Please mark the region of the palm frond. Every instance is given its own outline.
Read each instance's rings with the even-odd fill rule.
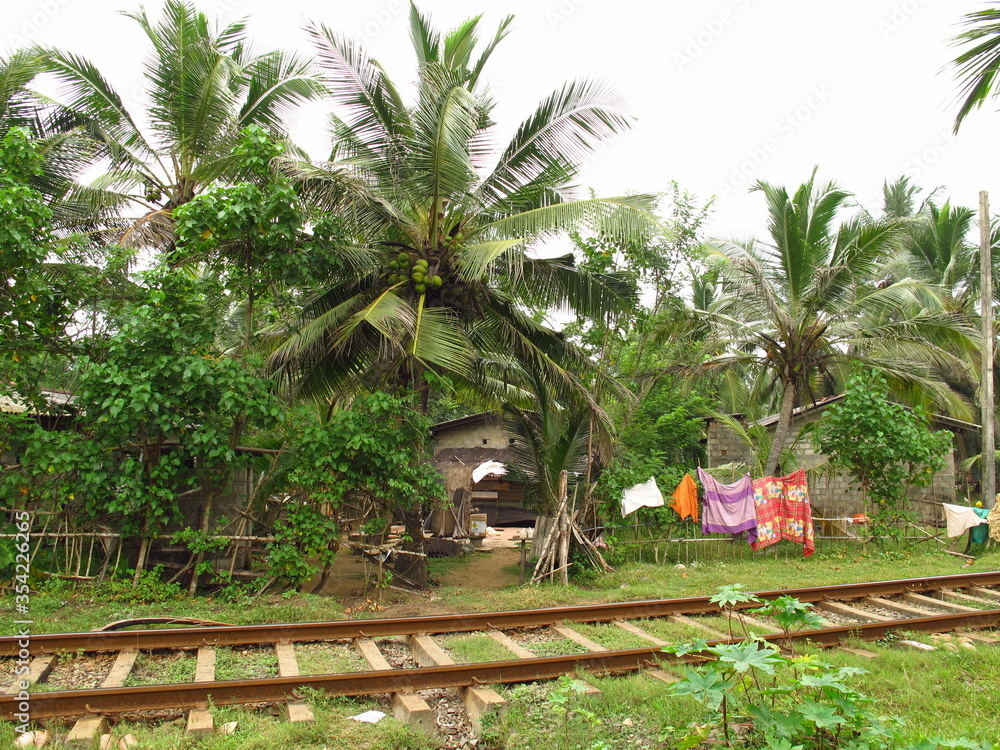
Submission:
[[[238,126],[243,127],[252,123],[256,123],[275,133],[284,131],[287,116],[294,108],[303,103],[321,97],[325,92],[325,88],[313,70],[311,59],[279,51],[275,51],[255,59],[245,70],[247,85],[245,100],[238,117]]]
[[[554,172],[569,181],[576,173],[576,166],[608,138],[630,128],[633,120],[624,114],[622,101],[617,93],[606,84],[582,80],[569,83],[540,103],[532,116],[522,123],[491,174],[483,180],[478,191],[484,204],[500,203],[508,195],[533,182],[542,174]]]
[[[410,2],[409,21],[411,41],[417,54],[418,66],[422,67],[429,63],[438,62],[440,55],[440,34],[433,27],[429,17],[421,13],[413,2]]]
[[[640,236],[658,227],[658,220],[653,212],[655,197],[647,194],[608,198],[598,198],[576,201],[541,207],[496,220],[485,225],[481,232],[501,238],[534,238],[574,229],[588,228],[595,233],[618,239]]]
[[[91,62],[72,53],[47,48],[44,59],[45,67],[63,84],[62,91],[64,95],[63,105],[69,110],[94,125],[94,133],[108,147],[114,165],[124,164],[138,169],[149,160],[155,160],[155,151],[146,141],[119,95]]]
[[[989,99],[997,97],[996,79],[1000,66],[1000,8],[987,8],[966,14],[961,21],[966,28],[951,41],[954,46],[969,46],[961,52],[952,63],[960,85],[959,93],[961,100],[954,127],[956,133],[966,117],[975,109],[982,107]]]
[[[335,101],[342,106],[347,114],[344,122],[357,141],[372,153],[384,158],[398,157],[399,140],[410,132],[408,112],[395,87],[385,74],[380,65],[344,36],[335,33],[323,25],[309,24],[306,30],[317,49],[318,59],[324,82]]]

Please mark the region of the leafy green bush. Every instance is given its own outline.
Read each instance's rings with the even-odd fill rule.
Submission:
[[[874,500],[871,516],[883,526],[893,526],[906,519],[903,506],[908,488],[927,486],[944,463],[944,456],[951,446],[951,435],[946,431],[931,432],[926,416],[900,404],[889,401],[885,376],[877,372],[867,371],[852,375],[844,398],[826,408],[818,433],[818,447],[829,457],[832,465],[847,469],[861,488],[863,501]]]
[[[151,570],[141,571],[134,586],[132,579],[132,570],[127,579],[112,578],[99,585],[94,595],[125,603],[142,604],[159,603],[179,599],[185,597],[178,583],[168,583],[162,580],[163,565],[157,565]]]
[[[694,748],[706,742],[723,742],[730,747],[765,748],[772,750],[929,750],[946,747],[967,750],[991,750],[991,745],[962,738],[958,740],[923,738],[907,745],[901,718],[880,715],[875,709],[873,700],[849,686],[849,679],[867,671],[853,667],[835,667],[811,655],[783,655],[777,646],[749,634],[742,641],[708,646],[704,641],[666,646],[663,650],[681,657],[694,652],[708,659],[707,665],[685,669],[685,678],[671,686],[672,693],[693,698],[705,707],[705,722],[672,731],[665,739],[676,748]],[[784,595],[755,611],[774,617],[787,635],[793,630],[812,624],[808,605]],[[744,592],[739,584],[721,588],[713,599],[731,617],[740,604],[753,602],[757,598]]]

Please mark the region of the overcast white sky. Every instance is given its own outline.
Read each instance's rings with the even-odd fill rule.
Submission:
[[[883,180],[906,174],[928,189],[943,184],[952,200],[975,208],[979,190],[988,189],[1000,210],[1000,152],[995,146],[1000,114],[987,109],[972,115],[958,136],[951,136],[957,86],[946,68],[955,51],[947,44],[963,14],[990,5],[980,0],[730,0],[640,2],[636,0],[501,0],[489,3],[425,0],[418,5],[443,29],[481,11],[488,31],[507,13],[515,14],[514,31],[492,58],[490,80],[498,105],[499,138],[504,141],[541,98],[571,77],[599,77],[619,85],[637,121],[632,131],[613,142],[587,165],[581,182],[604,196],[630,191],[666,191],[671,179],[705,199],[718,194],[712,234],[731,237],[765,233],[762,197],[746,190],[757,179],[795,187],[818,165],[821,179],[831,179],[858,195],[864,205],[877,210]],[[139,8],[134,0],[5,0],[0,25],[0,46],[5,52],[29,42],[57,45],[91,58],[127,100],[140,84],[145,40],[135,23],[115,12]],[[308,0],[199,0],[198,7],[226,21],[248,16],[256,48],[307,48],[302,19],[315,19],[361,38],[398,84],[414,79],[404,0],[359,0],[337,3]],[[303,111],[293,132],[317,158],[327,150],[322,106]],[[144,4],[152,14],[163,2],[152,0]]]

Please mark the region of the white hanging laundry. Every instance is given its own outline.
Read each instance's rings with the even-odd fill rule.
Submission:
[[[947,521],[947,536],[950,538],[959,536],[969,529],[987,521],[976,514],[972,507],[942,503]]]
[[[648,482],[639,484],[624,490],[621,505],[623,518],[641,507],[656,507],[665,505],[663,496],[656,483],[655,478],[651,478]]]
[[[492,474],[502,476],[507,473],[507,469],[505,465],[499,462],[490,460],[481,464],[472,471],[472,478],[474,483],[478,483],[486,476]]]

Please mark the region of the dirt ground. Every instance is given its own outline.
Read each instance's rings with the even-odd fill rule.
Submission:
[[[380,602],[379,592],[373,588],[365,589],[366,583],[376,572],[375,565],[348,550],[344,550],[336,557],[332,574],[326,586],[318,594],[334,598],[341,602],[348,613],[373,609],[375,604],[380,604],[379,617],[397,617],[442,614],[448,612],[431,590],[428,595],[408,594],[393,590],[384,592]],[[479,548],[467,560],[449,566],[437,578],[441,585],[473,589],[499,589],[519,584],[519,575],[506,572],[503,568],[519,563],[520,551],[516,538],[522,529],[490,529]],[[311,591],[317,581],[305,584],[304,591]]]

